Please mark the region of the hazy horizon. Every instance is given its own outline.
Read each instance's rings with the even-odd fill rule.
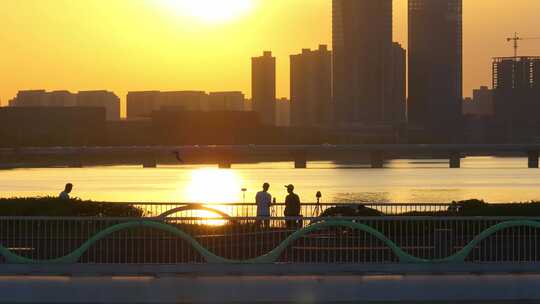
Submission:
[[[289,97],[289,55],[299,53],[302,48],[314,48],[321,44],[331,45],[331,0],[252,0],[250,8],[246,7],[238,14],[217,18],[218,12],[187,11],[181,3],[185,0],[93,0],[82,2],[63,0],[8,0],[0,3],[0,32],[4,48],[0,62],[4,75],[0,89],[0,99],[3,106],[19,91],[24,89],[71,90],[109,89],[115,92],[124,102],[127,91],[146,90],[192,90],[221,91],[240,90],[250,97],[250,57],[261,55],[264,50],[272,50],[277,59],[277,96]],[[514,50],[505,38],[518,31],[523,37],[540,37],[540,22],[535,14],[540,10],[540,0],[516,0],[509,3],[505,0],[464,0],[464,96],[471,96],[471,89],[484,85],[491,86],[491,58],[497,56],[510,56]],[[407,0],[394,0],[394,40],[407,47]],[[540,54],[540,40],[521,41],[520,53],[524,55]],[[251,0],[230,0],[236,3],[247,3]]]

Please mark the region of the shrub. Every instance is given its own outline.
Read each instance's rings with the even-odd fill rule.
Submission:
[[[331,217],[342,216],[346,217],[369,216],[379,216],[384,215],[380,211],[370,208],[368,208],[363,205],[356,206],[338,206],[329,208],[324,211],[321,215],[323,217]]]
[[[114,217],[141,217],[144,213],[141,209],[126,205],[89,201],[85,201],[78,199],[62,200],[52,197],[39,197],[37,198],[8,198],[0,199],[0,216],[87,216],[91,217],[95,216]]]

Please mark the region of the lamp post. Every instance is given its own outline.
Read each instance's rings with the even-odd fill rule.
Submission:
[[[247,202],[246,201],[246,194],[247,188],[241,188],[241,190],[243,194],[243,203]]]
[[[320,201],[322,197],[322,193],[319,191],[317,191],[316,196],[317,201],[317,205],[315,209],[316,215],[318,216],[321,210],[320,203]]]

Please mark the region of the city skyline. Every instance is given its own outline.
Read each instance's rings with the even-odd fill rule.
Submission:
[[[540,273],[540,30],[539,0],[0,0],[0,72],[0,228],[1,302],[10,303],[360,303],[490,303],[540,303],[536,280]]]
[[[169,90],[242,91],[250,98],[250,58],[259,54],[264,50],[271,50],[277,59],[277,96],[289,97],[289,55],[297,53],[303,48],[314,48],[320,44],[327,44],[332,51],[331,0],[254,1],[251,9],[232,19],[209,22],[185,13],[179,8],[172,10],[168,0],[152,1],[147,0],[125,1],[104,4],[101,0],[85,5],[84,13],[80,15],[82,5],[61,0],[52,0],[45,3],[34,1],[3,2],[0,6],[0,31],[7,47],[0,61],[5,76],[0,91],[2,106],[20,90],[31,89],[59,90],[66,89],[73,91],[107,89],[122,97],[123,106],[127,91],[152,90]],[[511,55],[514,49],[504,39],[516,31],[525,36],[539,36],[532,29],[539,27],[534,12],[540,9],[540,3],[529,0],[519,0],[509,4],[502,0],[464,1],[464,96],[470,96],[473,88],[490,84],[490,63],[492,57]],[[407,48],[407,0],[394,0],[394,40]],[[525,41],[519,51],[524,55],[535,55],[540,49],[540,41]],[[36,49],[35,45],[49,46]],[[57,15],[61,7],[64,14]],[[114,29],[114,34],[110,35],[110,29]]]

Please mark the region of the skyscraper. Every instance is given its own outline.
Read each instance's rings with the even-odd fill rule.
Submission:
[[[262,57],[252,57],[252,94],[253,110],[259,114],[261,122],[266,125],[275,126],[276,100],[276,58],[272,56],[272,52],[265,51]]]
[[[392,78],[393,76],[391,104],[387,107],[386,111],[390,113],[386,114],[388,120],[395,123],[403,123],[407,121],[406,112],[406,81],[407,77],[406,62],[407,62],[406,55],[406,51],[399,43],[393,42],[393,52],[392,56],[393,62]]]
[[[326,45],[321,45],[318,50],[303,49],[301,54],[293,55],[290,56],[291,106],[291,126],[311,127],[326,125],[330,122],[332,85],[331,71],[332,56]]]
[[[408,112],[409,122],[425,129],[442,141],[458,141],[463,96],[462,91],[462,0],[409,0],[409,89]]]
[[[333,89],[335,108],[335,125],[362,125],[385,122],[389,120],[386,108],[391,101],[392,65],[392,0],[333,0]]]

